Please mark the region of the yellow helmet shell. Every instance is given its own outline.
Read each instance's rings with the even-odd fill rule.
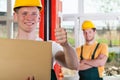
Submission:
[[[42,6],[41,1],[39,0],[15,0],[14,9],[18,7],[27,6],[35,6],[40,8],[41,10]]]
[[[92,28],[96,28],[92,21],[88,20],[87,20],[83,22],[82,26],[82,30],[91,29]]]

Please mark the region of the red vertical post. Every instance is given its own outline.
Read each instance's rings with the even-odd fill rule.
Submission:
[[[57,25],[58,25],[57,22],[57,15],[58,17],[57,12],[57,7],[56,3],[57,5],[57,0],[51,0],[51,39],[54,40],[55,40],[55,32],[54,31]]]
[[[60,1],[61,0],[51,0],[51,39],[54,40],[55,40],[55,32],[54,31],[57,26],[58,28],[61,23],[60,17],[59,16],[59,12],[63,11],[62,10],[62,5]],[[63,78],[62,69],[61,71],[61,66],[57,63],[55,63],[54,68],[56,75],[58,79],[59,80],[63,80],[60,78]]]
[[[40,13],[40,18],[39,31],[39,37],[43,39],[44,41],[44,0],[41,0],[42,4],[42,9]]]

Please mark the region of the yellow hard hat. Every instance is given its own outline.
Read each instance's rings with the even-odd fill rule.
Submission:
[[[15,0],[14,8],[12,9],[18,8],[16,7],[29,6],[35,6],[39,8],[40,8],[41,11],[42,5],[40,0]]]
[[[84,30],[92,28],[96,28],[92,21],[88,20],[85,20],[82,25],[82,30]]]

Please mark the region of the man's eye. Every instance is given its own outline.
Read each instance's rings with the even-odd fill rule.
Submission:
[[[26,13],[22,13],[23,16],[28,14]]]
[[[92,31],[88,32],[91,33],[92,33]]]
[[[37,14],[35,13],[31,14],[34,16],[37,16]]]

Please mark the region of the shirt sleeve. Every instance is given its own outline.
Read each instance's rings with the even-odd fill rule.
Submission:
[[[52,42],[52,56],[54,57],[57,52],[59,51],[63,51],[63,47],[59,44],[53,41]]]
[[[80,61],[81,50],[81,47],[80,46],[76,48],[77,56]]]
[[[101,53],[107,56],[108,56],[108,46],[107,45],[103,43],[101,46],[102,50]]]

